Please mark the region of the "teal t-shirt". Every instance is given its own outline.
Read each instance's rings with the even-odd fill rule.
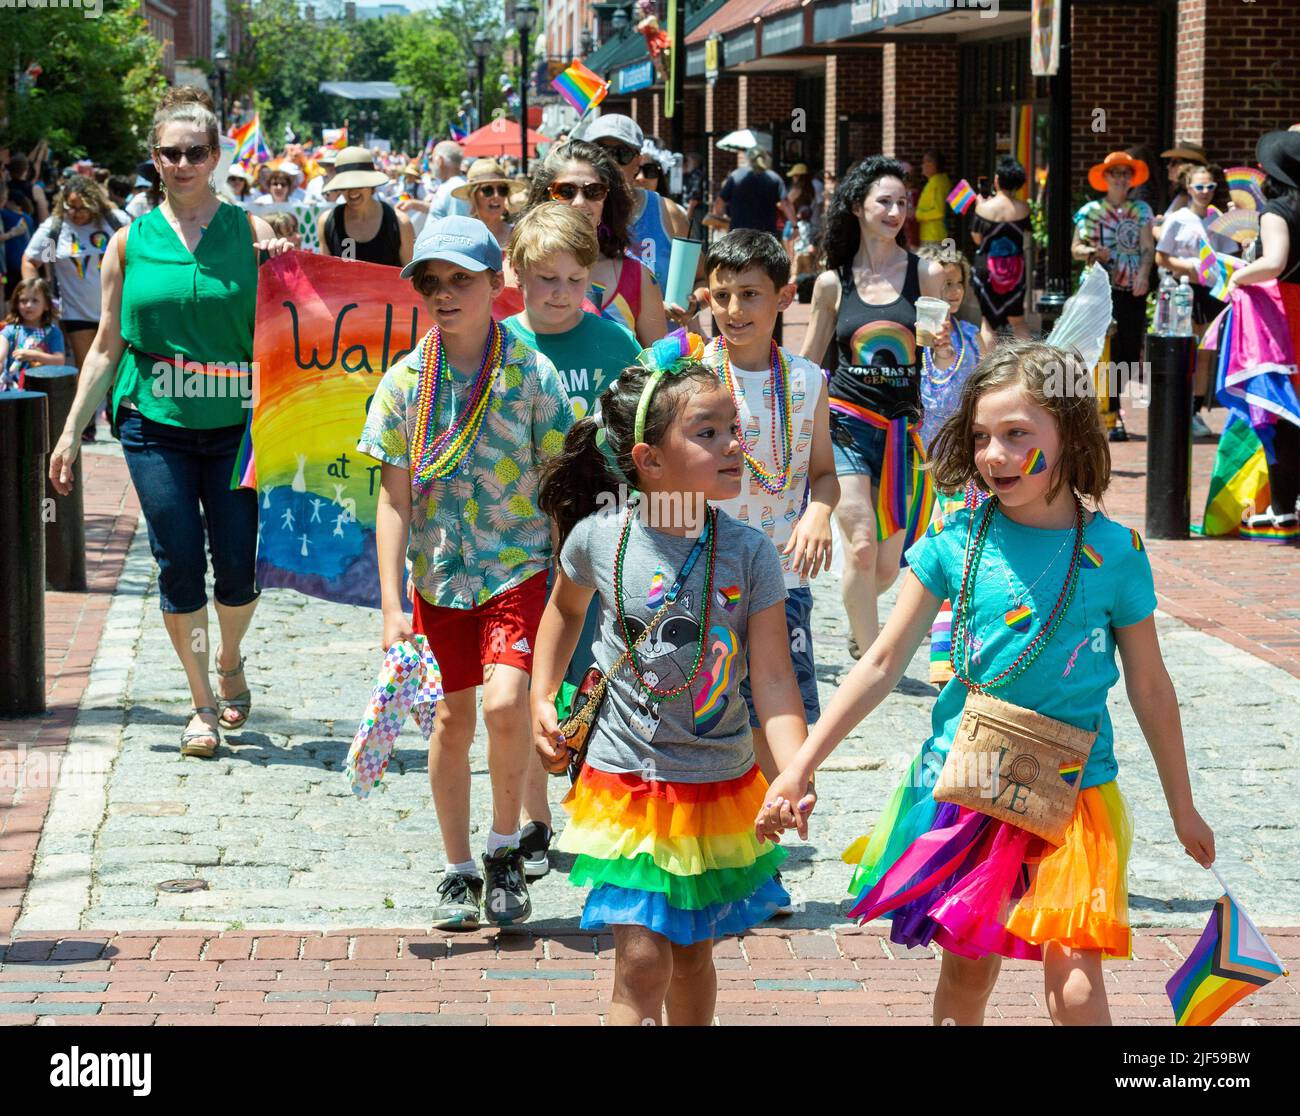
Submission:
[[[1085,525],[1085,547],[1076,591],[1057,634],[1028,669],[1013,681],[992,691],[994,696],[1098,734],[1084,772],[1081,788],[1110,782],[1118,772],[1106,696],[1120,677],[1113,629],[1138,623],[1154,611],[1157,603],[1149,560],[1139,534],[1098,513]],[[1041,629],[1061,591],[1071,558],[1073,530],[1049,530],[1021,526],[996,509],[972,592],[970,672],[977,682],[994,677],[1009,666]],[[906,553],[910,569],[933,595],[955,601],[959,593],[969,526],[978,527],[982,509],[962,510],[948,517],[937,533],[934,527]],[[968,690],[954,677],[943,688],[932,712],[932,736],[926,747],[946,757]]]
[[[518,315],[506,319],[505,324],[529,347],[544,354],[555,365],[571,403],[575,419],[590,414],[599,396],[618,376],[622,369],[633,363],[642,348],[631,333],[624,325],[584,312],[577,326],[567,332],[535,334],[522,324]]]

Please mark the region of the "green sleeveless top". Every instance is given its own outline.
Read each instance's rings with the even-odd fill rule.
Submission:
[[[248,219],[242,208],[222,203],[192,255],[158,207],[129,225],[120,320],[125,347],[114,381],[111,413],[115,420],[120,402],[127,399],[146,417],[160,423],[194,429],[213,429],[245,424],[252,401],[252,366],[258,266]]]

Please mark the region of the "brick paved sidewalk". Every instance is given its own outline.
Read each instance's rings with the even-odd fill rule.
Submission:
[[[211,1025],[594,1025],[603,1021],[614,963],[610,937],[580,934],[539,937],[520,932],[428,936],[424,931],[350,931],[329,934],[86,932],[21,937],[0,952],[0,1024]],[[906,954],[871,930],[825,932],[765,930],[720,942],[715,952],[719,981],[718,1024],[820,1024],[928,1025],[938,962],[927,950]],[[1198,937],[1198,933],[1141,931],[1135,935],[1135,959],[1107,964],[1108,996],[1116,1025],[1163,1025],[1172,1022],[1164,985]],[[991,1002],[988,1021],[996,1025],[1047,1025],[1040,965],[1007,962]],[[1278,980],[1233,1009],[1219,1026],[1300,1024],[1300,988]],[[1300,929],[1266,931],[1283,956],[1296,956]]]
[[[46,774],[64,753],[100,642],[110,602],[139,519],[139,504],[119,448],[116,443],[83,451],[84,512],[88,592],[47,592],[45,596],[46,642],[46,713],[42,716],[0,721],[0,941],[5,940],[19,914],[52,791]]]

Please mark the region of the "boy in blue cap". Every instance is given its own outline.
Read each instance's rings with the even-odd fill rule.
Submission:
[[[357,449],[383,463],[376,526],[385,648],[423,633],[439,663],[445,696],[439,705],[429,755],[430,780],[448,861],[432,926],[441,929],[475,929],[482,913],[495,925],[525,921],[532,912],[519,849],[519,820],[525,773],[533,758],[527,696],[537,629],[545,602],[547,571],[553,552],[550,520],[535,506],[541,465],[561,447],[573,420],[569,400],[553,364],[491,318],[492,303],[503,288],[501,249],[485,224],[473,218],[452,216],[427,223],[402,274],[421,295],[434,323],[415,349],[386,372],[372,400]],[[480,873],[469,843],[470,746],[475,730],[476,689],[481,686],[494,816]],[[413,619],[404,612],[403,577],[408,556],[415,590]]]

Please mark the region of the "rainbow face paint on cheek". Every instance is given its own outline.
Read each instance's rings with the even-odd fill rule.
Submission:
[[[1026,476],[1038,475],[1047,468],[1047,463],[1041,448],[1035,447],[1027,455],[1022,468],[1022,474]]]

